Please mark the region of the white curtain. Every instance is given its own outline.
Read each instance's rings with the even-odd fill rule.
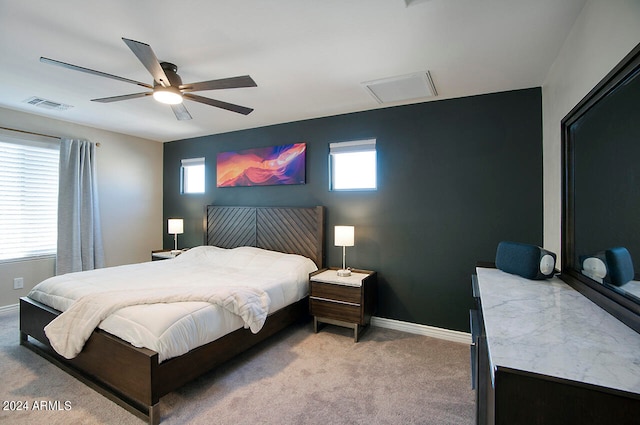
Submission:
[[[104,267],[104,257],[100,221],[96,173],[96,144],[85,140],[61,139],[60,151],[59,185],[58,204],[58,235],[56,269],[56,275],[87,270]]]

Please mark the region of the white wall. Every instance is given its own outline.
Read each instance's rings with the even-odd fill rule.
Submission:
[[[542,88],[543,115],[544,219],[544,247],[559,254],[561,250],[561,133],[560,123],[563,117],[618,63],[640,42],[640,0],[590,0],[585,5],[548,74]]]
[[[43,117],[7,109],[0,108],[0,126],[57,136],[65,136],[87,139],[101,144],[97,151],[98,186],[106,267],[150,260],[150,250],[162,248],[163,223],[162,219],[163,151],[162,143]],[[37,283],[54,274],[54,259],[0,263],[0,307],[18,303],[19,297],[25,295]],[[24,290],[13,290],[13,277],[24,277]]]

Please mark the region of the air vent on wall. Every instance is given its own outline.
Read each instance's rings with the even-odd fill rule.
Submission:
[[[418,73],[370,81],[362,83],[368,91],[379,104],[432,97],[438,95],[431,77],[429,71]]]
[[[24,102],[32,105],[46,109],[55,110],[59,110],[63,111],[73,107],[72,105],[68,105],[52,101],[37,97],[32,97],[24,101]]]

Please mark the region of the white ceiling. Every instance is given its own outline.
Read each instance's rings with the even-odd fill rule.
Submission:
[[[430,70],[438,95],[436,100],[540,86],[586,0],[182,0],[120,0],[98,1],[76,0],[0,0],[0,106],[159,141],[167,141],[402,104],[379,105],[363,86],[362,82]],[[175,63],[184,83],[250,74],[259,87],[199,92],[197,94],[256,109],[246,116],[185,100],[193,120],[177,121],[170,108],[148,97],[105,104],[90,99],[145,91],[137,86],[38,62],[41,56],[151,84],[153,79],[122,40],[122,36],[149,44],[160,60]],[[74,106],[66,111],[50,111],[23,102],[33,96]]]

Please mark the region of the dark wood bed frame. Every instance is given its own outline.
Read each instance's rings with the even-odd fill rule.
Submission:
[[[239,329],[215,341],[192,350],[181,356],[159,363],[157,352],[143,348],[138,348],[100,329],[95,330],[78,356],[69,361],[52,350],[43,328],[61,312],[23,296],[20,300],[20,344],[37,353],[150,424],[160,423],[159,401],[162,397],[297,321],[308,317],[308,297],[269,315],[263,329],[256,335],[245,329]],[[241,246],[253,246],[283,252],[300,254],[311,258],[321,269],[324,265],[324,207],[300,208],[258,207],[231,207],[207,206],[206,244],[229,248]]]

